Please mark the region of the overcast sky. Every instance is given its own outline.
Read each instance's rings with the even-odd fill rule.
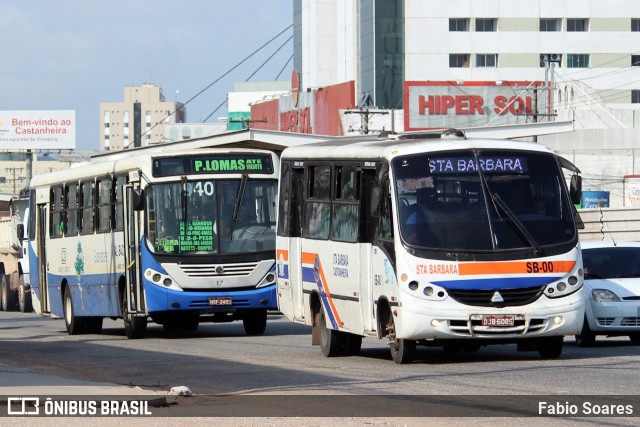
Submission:
[[[88,0],[1,0],[0,5],[1,58],[0,63],[0,110],[76,110],[77,150],[99,150],[100,123],[99,106],[101,102],[122,102],[125,87],[151,83],[161,87],[167,101],[177,100],[184,103],[230,70],[265,43],[292,24],[292,0],[111,0],[107,2]],[[234,90],[234,83],[246,81],[270,56],[275,55],[249,81],[279,80],[289,80],[293,67],[291,59],[293,43],[289,41],[277,54],[277,49],[294,33],[290,29],[187,105],[187,122],[201,122],[223,102],[227,93]],[[208,122],[226,115],[225,105]]]

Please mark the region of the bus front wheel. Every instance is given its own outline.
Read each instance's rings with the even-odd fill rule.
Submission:
[[[266,328],[267,320],[267,310],[263,309],[254,310],[248,311],[244,314],[242,320],[244,329],[247,335],[254,336],[261,335],[265,332]]]
[[[544,359],[553,359],[557,358],[561,355],[563,346],[563,336],[553,336],[555,337],[539,338],[537,342],[537,349],[540,356]]]
[[[405,364],[412,363],[414,358],[416,347],[416,341],[412,340],[397,338],[393,312],[391,313],[388,320],[387,329],[389,341],[390,351],[393,361],[397,364]]]
[[[147,328],[147,317],[143,316],[136,316],[128,312],[128,305],[126,293],[125,289],[121,300],[122,302],[122,314],[124,321],[125,333],[128,339],[140,339],[145,337]]]
[[[576,334],[575,337],[576,342],[579,347],[590,347],[595,346],[596,336],[590,328],[587,320],[585,317],[582,329],[579,334]]]

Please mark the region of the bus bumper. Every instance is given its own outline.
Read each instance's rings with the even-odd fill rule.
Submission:
[[[276,285],[275,284],[252,290],[205,292],[181,292],[163,288],[159,286],[147,283],[145,289],[146,304],[148,313],[158,312],[175,311],[195,310],[200,312],[233,311],[248,309],[263,309],[272,310],[277,309]]]
[[[452,339],[514,340],[515,339],[572,335],[577,334],[581,330],[584,319],[585,302],[582,290],[571,295],[556,299],[549,299],[544,296],[534,303],[524,306],[503,307],[499,308],[465,306],[453,301],[443,301],[426,309],[424,302],[416,299],[402,300],[402,308],[395,319],[398,338],[417,340]],[[488,316],[499,319],[513,319],[513,325],[501,326],[483,326],[483,319]]]

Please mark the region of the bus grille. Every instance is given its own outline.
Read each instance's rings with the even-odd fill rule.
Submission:
[[[187,276],[197,278],[209,277],[248,276],[256,269],[259,263],[257,262],[250,263],[215,264],[203,265],[181,265],[180,267]]]
[[[509,289],[496,291],[494,290],[469,290],[447,289],[448,294],[456,301],[462,304],[471,306],[492,307],[521,306],[531,303],[538,299],[542,294],[545,286],[530,287],[515,289]],[[504,301],[498,302],[491,302],[497,291]]]

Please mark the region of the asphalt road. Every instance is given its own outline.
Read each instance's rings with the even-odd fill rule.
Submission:
[[[522,395],[531,395],[537,404],[542,398],[561,405],[588,394],[597,404],[608,403],[607,396],[629,395],[636,413],[640,413],[640,347],[632,345],[627,338],[599,338],[594,348],[578,348],[572,338],[566,339],[562,357],[554,360],[541,360],[536,352],[517,352],[515,345],[488,346],[472,353],[448,353],[439,348],[420,347],[415,363],[408,365],[397,365],[392,361],[385,341],[366,337],[359,357],[325,358],[318,348],[310,345],[310,328],[289,322],[280,315],[270,316],[266,334],[256,337],[246,337],[241,323],[217,324],[202,324],[197,331],[168,337],[160,326],[151,323],[145,340],[127,340],[121,321],[104,320],[103,334],[68,336],[62,319],[42,318],[35,314],[0,312],[0,363],[73,378],[137,386],[162,393],[176,386],[186,386],[200,399],[191,401],[215,406],[217,411],[230,406],[229,417],[237,416],[237,406],[249,408],[249,416],[281,416],[281,412],[268,412],[275,401],[291,408],[293,416],[344,416],[373,417],[417,417],[424,422],[425,409],[438,416],[453,417],[465,415],[459,412],[471,408],[471,416],[483,410],[494,411],[497,416],[513,416],[510,411],[522,404]],[[174,416],[191,416],[190,403],[167,409]],[[630,418],[607,419],[615,424],[625,425]],[[454,425],[469,418],[454,418],[446,425]]]

